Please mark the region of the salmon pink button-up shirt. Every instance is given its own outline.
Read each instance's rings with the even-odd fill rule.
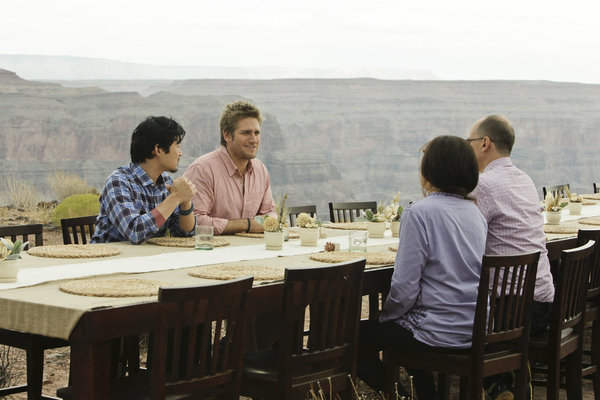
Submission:
[[[246,173],[242,175],[229,155],[225,147],[221,145],[219,148],[196,159],[188,168],[183,175],[197,187],[197,193],[193,199],[194,211],[199,225],[213,225],[215,234],[221,234],[225,228],[229,219],[252,218],[257,215],[270,214],[275,217],[275,202],[271,193],[269,174],[264,164],[258,158],[249,161]]]

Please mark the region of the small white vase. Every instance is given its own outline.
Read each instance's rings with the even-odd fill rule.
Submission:
[[[284,239],[284,233],[282,232],[264,232],[264,236],[266,248],[268,250],[281,250],[283,245]]]
[[[385,222],[369,222],[371,221],[367,222],[367,229],[370,238],[383,238],[385,232],[386,226]]]
[[[7,283],[16,282],[19,270],[20,264],[19,260],[5,260],[0,262],[0,282]]]
[[[397,221],[393,221],[391,222],[391,226],[390,228],[392,233],[392,237],[399,237],[400,223],[400,222],[398,219]]]
[[[561,216],[561,212],[559,211],[547,211],[546,214],[547,223],[550,225],[556,225],[560,224]]]
[[[317,246],[317,241],[320,236],[320,228],[300,228],[298,230],[302,246]]]
[[[570,202],[568,208],[569,206],[569,211],[571,215],[580,215],[581,213],[583,203],[581,202]]]

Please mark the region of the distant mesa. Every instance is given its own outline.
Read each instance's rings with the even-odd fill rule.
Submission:
[[[150,79],[275,79],[302,78],[332,79],[349,78],[360,78],[367,77],[379,79],[401,80],[435,80],[439,79],[430,71],[425,69],[360,68],[302,68],[280,67],[234,67],[212,66],[168,66],[132,63],[104,59],[80,57],[60,56],[26,55],[0,54],[0,68],[14,71],[25,79],[44,80],[62,80],[127,79],[131,80]]]

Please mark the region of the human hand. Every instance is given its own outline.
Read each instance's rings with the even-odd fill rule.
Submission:
[[[181,177],[174,180],[172,185],[170,187],[166,186],[172,195],[176,196],[180,204],[190,202],[193,198],[197,191],[195,185],[185,177]]]

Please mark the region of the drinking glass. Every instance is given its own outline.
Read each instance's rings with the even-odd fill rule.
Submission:
[[[195,249],[200,250],[213,250],[213,245],[212,241],[213,237],[213,226],[209,225],[197,225],[195,231]]]
[[[349,252],[367,252],[367,245],[368,231],[349,231]]]

